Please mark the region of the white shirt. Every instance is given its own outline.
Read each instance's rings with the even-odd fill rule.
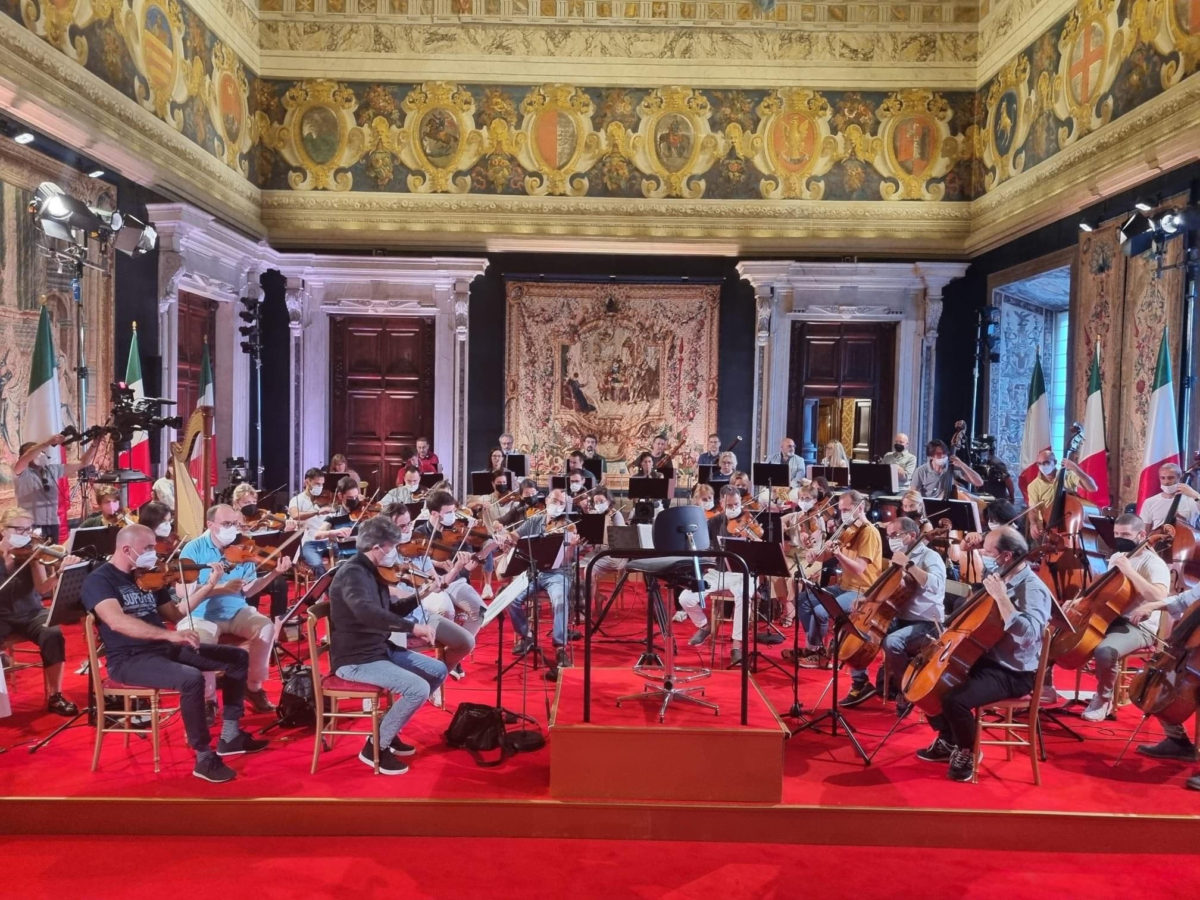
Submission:
[[[1165,561],[1156,553],[1148,549],[1144,549],[1136,555],[1130,558],[1136,572],[1149,583],[1169,588],[1171,583],[1170,571]],[[1155,610],[1144,623],[1144,627],[1153,633],[1157,633],[1160,623],[1160,610]]]
[[[306,490],[295,495],[289,502],[289,510],[293,509],[300,514],[314,511],[319,508],[311,494]],[[303,531],[303,542],[316,540],[315,534],[324,528],[327,520],[326,516],[317,515],[304,520],[300,523]]]
[[[1176,495],[1169,495],[1160,492],[1146,499],[1143,503],[1139,515],[1151,530],[1164,523],[1173,501]],[[1182,495],[1177,510],[1177,518],[1190,526],[1195,527],[1200,509],[1192,498]]]

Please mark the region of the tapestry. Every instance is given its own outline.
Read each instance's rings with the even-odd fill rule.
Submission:
[[[530,454],[530,469],[541,476],[561,472],[565,455],[591,433],[599,439],[599,453],[610,461],[610,468],[631,463],[656,434],[664,434],[675,457],[678,476],[685,479],[717,423],[718,313],[719,285],[554,283],[511,281],[507,284],[506,429],[514,435],[518,447]]]
[[[43,236],[27,210],[35,188],[41,181],[52,181],[69,194],[93,206],[115,206],[115,189],[6,141],[0,147],[0,503],[14,502],[13,467],[25,437],[22,431],[35,336],[42,303],[50,310],[62,405],[63,425],[78,425],[77,338],[70,266],[61,268],[38,249]],[[101,267],[84,269],[82,293],[87,325],[85,358],[89,370],[87,423],[92,425],[109,416],[109,377],[113,370],[113,284],[111,259],[102,259],[93,247],[88,260]],[[78,513],[78,490],[72,489],[72,516]],[[68,459],[76,459],[77,447],[68,450]]]
[[[1000,362],[990,366],[988,384],[991,427],[997,440],[996,455],[1013,469],[1018,469],[1022,437],[1024,430],[1030,381],[1039,351],[1049,393],[1063,388],[1054,384],[1051,374],[1054,370],[1054,312],[1022,300],[999,289],[993,293],[992,305],[1000,310]]]

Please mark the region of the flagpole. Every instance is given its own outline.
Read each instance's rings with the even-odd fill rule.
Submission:
[[[77,357],[76,366],[78,390],[78,429],[82,434],[87,428],[86,414],[87,404],[87,393],[89,373],[86,362],[85,342],[86,338],[86,324],[82,294],[83,260],[72,258],[72,274],[71,285],[76,317],[77,343]]]

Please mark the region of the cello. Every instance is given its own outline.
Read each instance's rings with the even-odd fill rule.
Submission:
[[[1196,531],[1178,519],[1178,508],[1183,495],[1177,492],[1174,497],[1161,527],[1169,530],[1171,538],[1169,549],[1164,548],[1161,554],[1172,572],[1172,591],[1183,592],[1195,582],[1194,561],[1196,554],[1197,538]]]
[[[1134,679],[1130,688],[1130,699],[1146,716],[1155,715],[1168,724],[1180,725],[1188,719],[1200,704],[1200,600],[1190,606],[1172,630],[1164,646],[1152,656]]]
[[[965,682],[972,668],[981,657],[1001,640],[1005,632],[1005,624],[996,601],[985,588],[981,587],[972,594],[947,624],[942,634],[926,646],[912,659],[903,677],[902,692],[907,700],[921,708],[928,716],[941,713],[943,698],[949,691]],[[1019,555],[996,574],[1004,580],[1019,568],[1020,564],[1037,556],[1037,549]]]

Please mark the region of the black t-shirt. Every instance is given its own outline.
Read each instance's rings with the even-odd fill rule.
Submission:
[[[170,593],[166,588],[156,592],[141,590],[131,577],[110,563],[105,563],[88,575],[83,584],[81,599],[85,608],[91,613],[105,599],[114,598],[119,601],[125,613],[151,625],[162,628],[166,626],[157,608],[163,604],[172,602]],[[141,652],[154,652],[170,645],[165,641],[129,637],[111,629],[97,616],[98,628],[110,661]]]
[[[36,616],[44,610],[43,600],[35,589],[30,563],[0,591],[0,619],[22,621]],[[11,573],[5,565],[2,557],[0,557],[0,583],[4,582]],[[19,563],[14,563],[13,570],[19,568]]]

